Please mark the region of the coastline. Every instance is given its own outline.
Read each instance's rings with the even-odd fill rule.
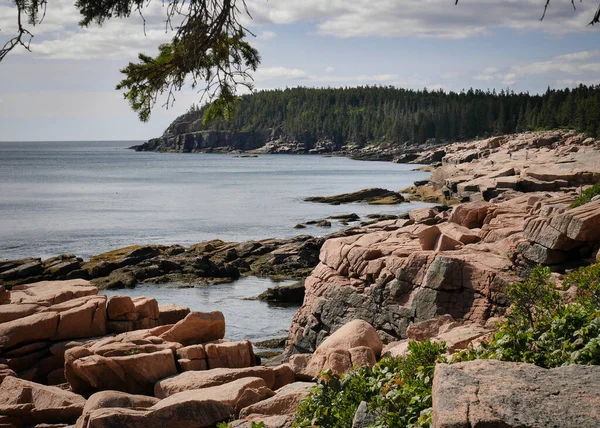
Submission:
[[[215,240],[190,246],[135,246],[104,253],[84,263],[73,256],[53,258],[42,270],[66,277],[84,272],[101,286],[134,286],[134,281],[156,282],[182,280],[200,283],[226,281],[248,275],[288,278],[305,275],[303,304],[294,315],[283,355],[264,362],[250,340],[225,340],[226,322],[222,312],[196,312],[174,304],[160,306],[153,297],[98,294],[98,288],[85,279],[46,281],[25,285],[8,284],[10,291],[0,285],[0,351],[5,365],[0,366],[2,392],[35,391],[33,396],[56,397],[57,402],[29,400],[27,405],[49,408],[52,413],[20,412],[10,407],[7,414],[35,418],[35,422],[60,422],[86,424],[88,420],[121,421],[123,417],[154,424],[165,409],[179,416],[192,406],[217,421],[238,418],[231,426],[248,428],[252,422],[264,420],[276,427],[289,427],[301,400],[308,396],[318,378],[342,375],[357,366],[374,366],[385,355],[405,358],[411,351],[410,340],[419,341],[418,347],[439,346],[453,354],[491,337],[510,304],[505,288],[524,279],[535,265],[548,266],[557,287],[567,271],[600,261],[600,196],[577,207],[570,207],[583,191],[600,179],[600,142],[573,133],[553,132],[509,136],[450,146],[428,180],[416,183],[416,189],[431,188],[460,204],[420,208],[396,218],[382,218],[316,239],[310,236],[236,243]],[[432,367],[434,420],[441,399],[451,396],[439,389],[469,388],[470,383],[448,377],[450,372],[468,370],[502,377],[509,369],[519,373],[543,370],[530,365],[483,360]],[[20,272],[22,283],[40,279],[40,262],[27,260],[13,268],[0,261],[0,280]],[[527,389],[537,403],[541,395],[528,384]],[[587,390],[577,396],[579,401],[594,393]],[[567,300],[574,290],[559,291]],[[266,346],[283,345],[279,339]]]

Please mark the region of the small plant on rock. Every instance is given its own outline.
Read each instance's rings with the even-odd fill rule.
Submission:
[[[600,195],[600,181],[591,187],[583,191],[579,197],[568,207],[571,208],[575,208],[579,206],[583,205],[591,201],[594,196]]]
[[[578,303],[563,303],[550,278],[550,272],[548,268],[537,267],[532,273],[528,281],[510,286],[507,292],[513,303],[509,314],[489,341],[454,355],[453,362],[492,358],[498,360],[530,363],[547,368],[571,364],[600,364],[600,289],[599,283],[600,265],[595,265],[582,268],[566,277],[565,285],[577,285],[580,292]]]
[[[372,368],[364,367],[353,370],[342,376],[335,375],[330,372],[323,372],[317,385],[308,397],[300,403],[294,424],[296,428],[305,427],[350,428],[357,409],[361,401],[369,402],[369,410],[376,418],[375,427],[429,427],[431,423],[431,391],[435,364],[446,351],[445,344],[438,344],[426,341],[409,343],[409,353],[402,357],[385,357]]]

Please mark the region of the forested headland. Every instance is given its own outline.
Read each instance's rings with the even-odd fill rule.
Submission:
[[[240,97],[236,110],[231,120],[203,121],[205,107],[193,106],[187,113],[179,117],[166,131],[165,136],[203,131],[264,132],[277,128],[283,136],[292,137],[302,135],[304,140],[328,140],[339,146],[346,144],[366,145],[375,143],[421,144],[433,139],[441,141],[456,141],[539,129],[572,128],[596,138],[600,132],[600,85],[560,90],[549,89],[543,94],[518,93],[502,90],[498,92],[469,89],[459,93],[453,92],[402,89],[393,87],[371,86],[348,88],[308,88],[302,87],[261,91]]]

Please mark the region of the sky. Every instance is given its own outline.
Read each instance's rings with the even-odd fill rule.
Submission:
[[[575,1],[575,11],[569,0],[552,0],[544,20],[540,21],[545,0],[460,0],[458,5],[449,0],[246,0],[250,15],[241,18],[254,35],[249,41],[260,51],[262,62],[253,77],[256,89],[377,85],[457,91],[470,88],[542,92],[548,87],[561,88],[585,84],[600,84],[600,25],[588,26],[600,0]],[[165,9],[161,0],[151,0],[144,12],[146,25],[137,13],[124,20],[110,20],[101,27],[95,25],[82,29],[77,24],[80,18],[72,0],[52,0],[43,22],[32,29],[31,53],[21,48],[13,50],[0,64],[0,141],[146,140],[161,135],[170,122],[200,100],[201,94],[188,87],[176,94],[175,104],[162,108],[165,99],[159,100],[148,123],[141,123],[115,86],[121,79],[120,69],[136,59],[139,52],[154,55],[159,44],[170,40],[172,33],[165,30]],[[11,0],[0,2],[0,45],[16,33],[16,12]]]

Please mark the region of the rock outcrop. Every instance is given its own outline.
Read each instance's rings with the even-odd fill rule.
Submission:
[[[87,263],[80,259],[70,259],[70,271],[50,269],[54,260],[26,259],[0,262],[0,286],[10,289],[16,286],[43,280],[63,280],[77,278],[91,280],[95,286],[101,289],[133,288],[139,283],[153,283],[182,282],[196,284],[231,282],[243,275],[272,276],[282,279],[298,279],[307,276],[318,261],[318,253],[325,238],[315,238],[305,234],[287,239],[269,239],[236,243],[232,243],[216,240],[196,244],[186,249],[180,245],[164,246],[156,245],[127,247],[94,256]]]
[[[365,189],[355,192],[331,196],[318,196],[305,198],[304,200],[310,202],[326,203],[328,204],[337,205],[358,202],[364,202],[375,205],[396,204],[404,202],[404,198],[400,193],[380,188],[371,188],[369,189]]]
[[[518,281],[520,273],[526,274],[537,263],[549,265],[558,272],[573,266],[568,263],[582,263],[596,253],[600,243],[600,201],[594,201],[570,210],[568,206],[574,199],[574,194],[544,192],[524,193],[512,191],[488,202],[480,201],[456,205],[451,212],[434,213],[412,212],[409,220],[391,220],[353,229],[353,235],[327,239],[321,250],[319,264],[305,282],[306,293],[304,303],[293,319],[286,355],[315,351],[331,332],[353,319],[361,319],[374,326],[385,342],[406,338],[409,325],[447,314],[461,323],[484,325],[488,318],[502,314],[509,303],[503,291],[507,284]],[[458,330],[452,340],[461,341]],[[471,327],[468,335],[478,329]]]
[[[586,366],[574,365],[547,370],[530,364],[501,362],[492,360],[479,360],[470,362],[448,365],[439,363],[436,367],[433,384],[433,428],[504,427],[567,427],[600,426],[600,393],[597,387],[600,382],[600,368],[596,366]]]

